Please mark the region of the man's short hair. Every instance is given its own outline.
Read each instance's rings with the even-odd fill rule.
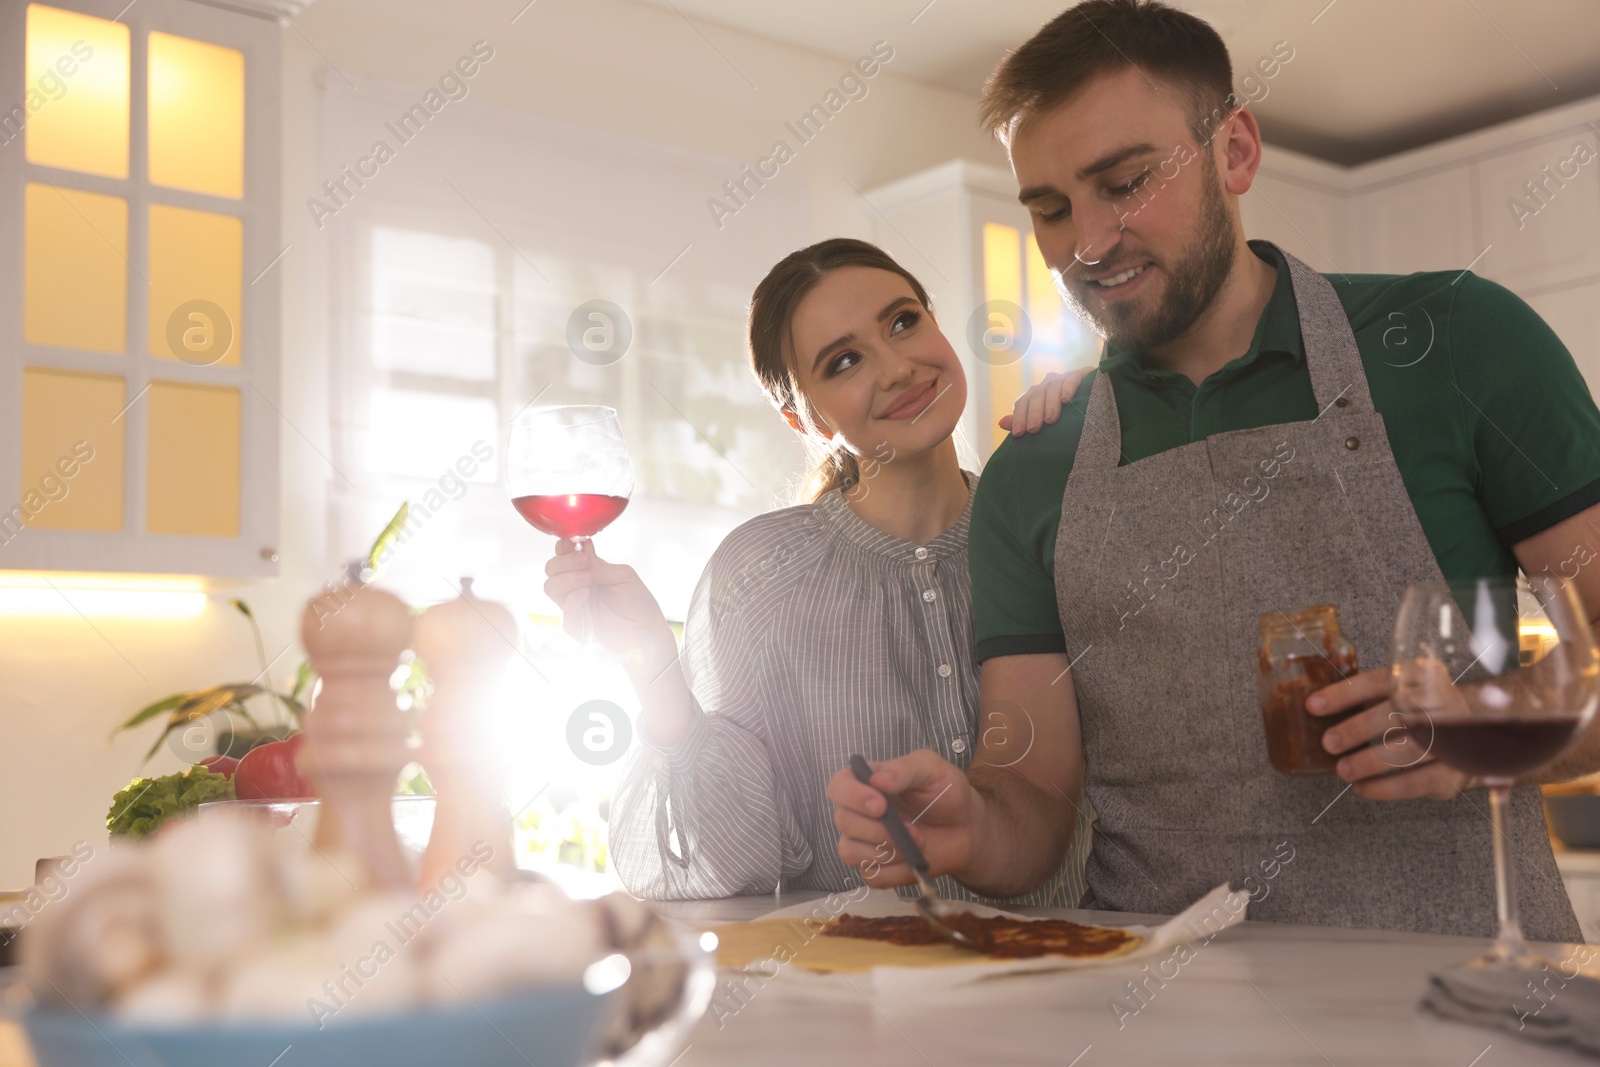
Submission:
[[[1207,22],[1155,0],[1086,0],[1055,17],[997,67],[986,83],[980,106],[980,123],[1008,146],[1019,128],[1032,117],[1066,100],[1098,76],[1134,67],[1153,82],[1183,93],[1191,110],[1191,127],[1199,143],[1208,143],[1215,128],[1234,106],[1230,55],[1222,39]]]

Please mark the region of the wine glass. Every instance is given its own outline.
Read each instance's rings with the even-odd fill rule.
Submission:
[[[1408,587],[1395,625],[1391,672],[1392,699],[1408,735],[1438,760],[1483,782],[1490,798],[1500,933],[1489,953],[1468,966],[1538,967],[1525,944],[1517,912],[1508,810],[1514,780],[1552,763],[1589,728],[1600,702],[1600,654],[1585,611],[1572,584],[1553,578],[1539,578],[1521,598],[1515,578],[1494,578]]]
[[[513,506],[527,522],[544,533],[574,541],[579,551],[625,510],[634,486],[633,467],[614,408],[590,405],[569,405],[529,409],[513,420],[507,453],[507,485]],[[587,642],[590,628],[586,617],[575,627]]]

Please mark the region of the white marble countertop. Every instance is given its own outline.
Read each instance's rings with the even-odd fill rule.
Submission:
[[[1195,956],[1140,1006],[1125,986],[1145,973],[1136,965],[1005,978],[914,998],[874,992],[869,983],[792,981],[785,977],[738,992],[724,987],[674,1066],[868,1064],[874,1067],[959,1067],[963,1065],[1050,1064],[1059,1067],[1096,1067],[1103,1064],[1334,1065],[1437,1065],[1441,1067],[1515,1067],[1596,1062],[1571,1051],[1554,1049],[1498,1031],[1442,1021],[1416,1008],[1430,972],[1479,955],[1487,942],[1465,938],[1246,922],[1199,948]],[[665,913],[693,928],[753,918],[822,894],[791,894],[660,905]],[[1160,922],[1159,916],[1026,908],[1027,913],[1109,923]],[[1113,1000],[1140,1011],[1118,1017]],[[1562,958],[1560,946],[1546,946],[1546,954]]]

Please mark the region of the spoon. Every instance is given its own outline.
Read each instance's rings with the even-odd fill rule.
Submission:
[[[929,869],[926,859],[911,837],[892,801],[886,796],[886,809],[881,821],[894,847],[906,861],[918,884],[920,896],[913,901],[935,930],[959,946],[978,952],[987,952],[993,945],[985,930],[979,933],[985,944],[953,927],[947,920],[964,913],[942,899],[928,873]],[[869,785],[872,771],[864,758],[858,754],[850,757],[851,770],[860,782]]]

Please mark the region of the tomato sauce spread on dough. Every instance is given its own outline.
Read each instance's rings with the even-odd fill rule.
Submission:
[[[990,946],[985,954],[1001,958],[1024,958],[1052,955],[1091,957],[1111,953],[1138,938],[1124,930],[1079,924],[1064,920],[1024,920],[1001,916],[984,917],[968,913],[949,917],[948,921],[952,926],[978,943]],[[821,931],[823,935],[880,941],[902,946],[942,945],[950,942],[922,916],[867,917],[845,914],[830,921]]]

